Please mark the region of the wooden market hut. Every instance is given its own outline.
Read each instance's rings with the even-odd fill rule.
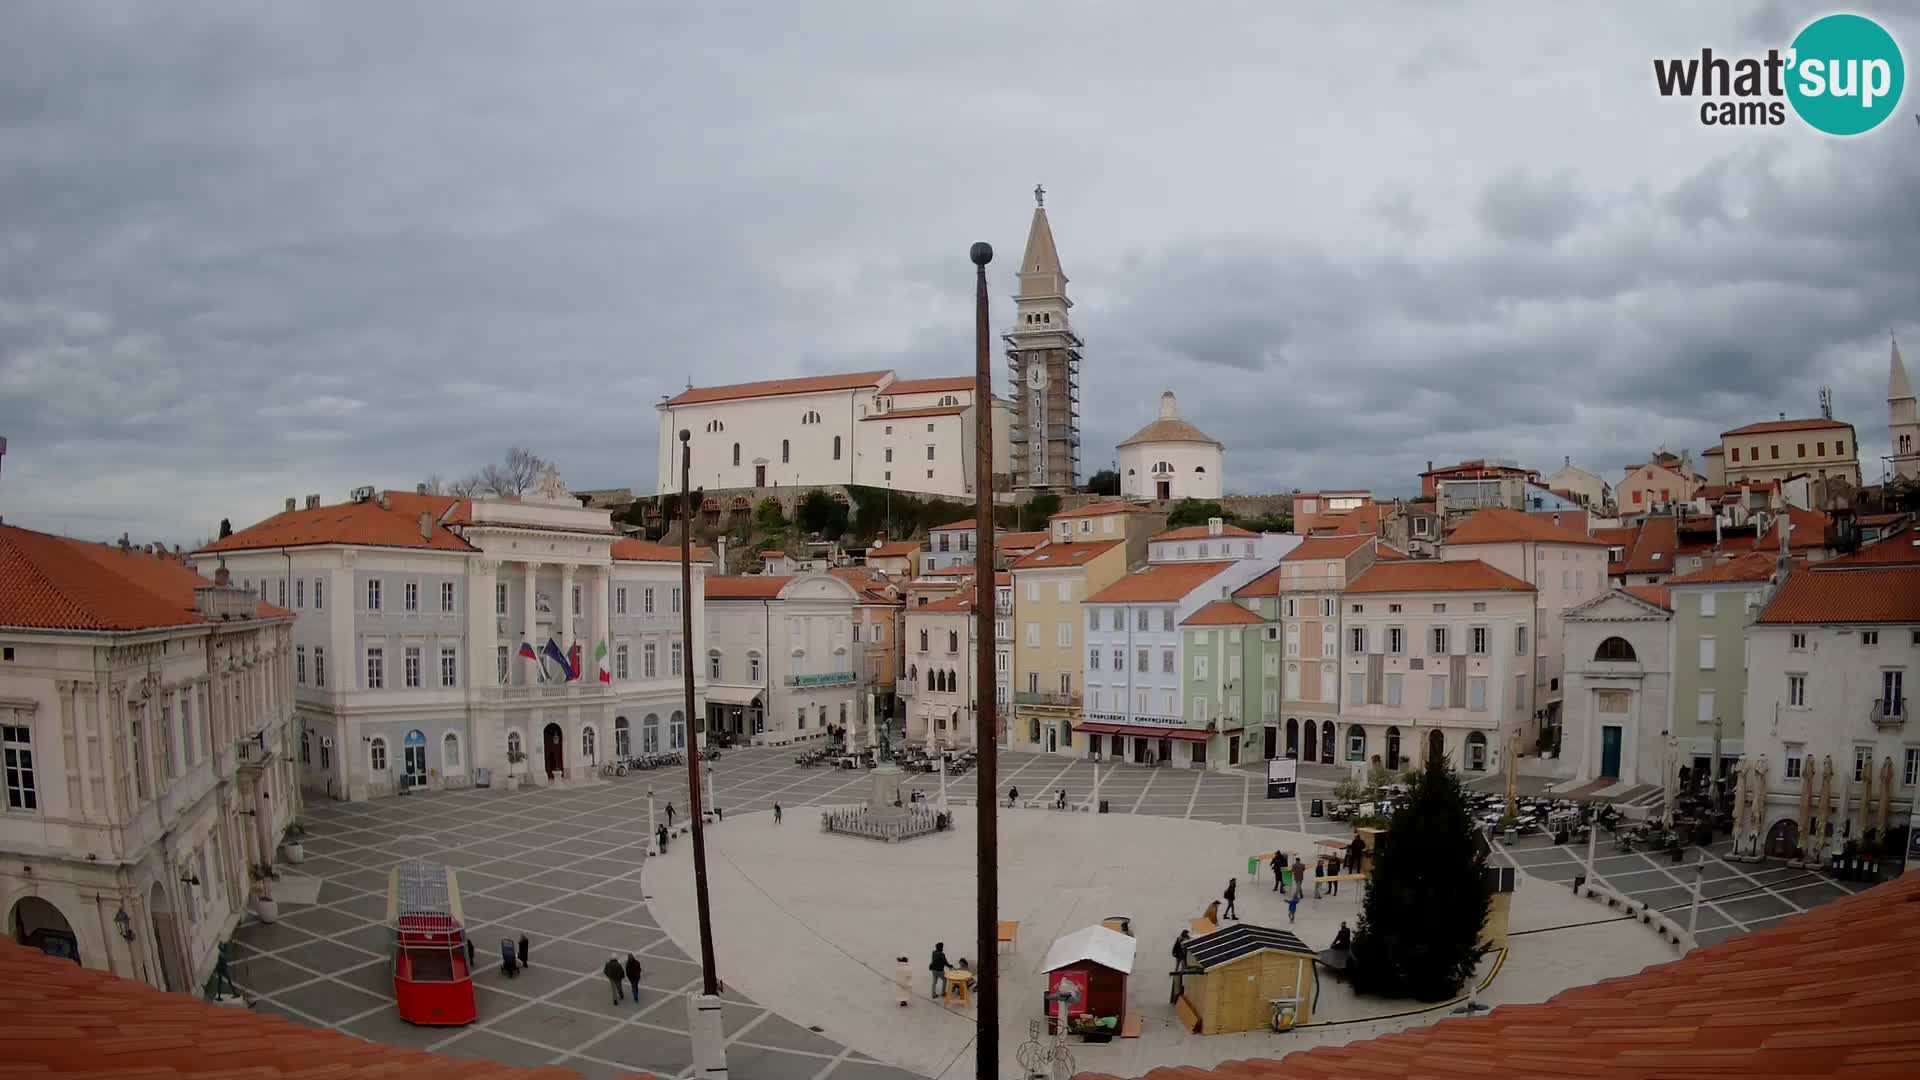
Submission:
[[[1127,982],[1134,965],[1137,943],[1134,937],[1100,925],[1093,925],[1060,937],[1049,948],[1043,962],[1047,994],[1059,991],[1064,983],[1070,982],[1080,991],[1079,1000],[1066,1009],[1069,1022],[1082,1015],[1098,1018],[1112,1018],[1117,1024],[1125,1018],[1127,1011]],[[1041,1008],[1051,1023],[1054,1013],[1042,997]]]
[[[1310,1023],[1317,987],[1314,951],[1291,932],[1238,922],[1188,942],[1188,966],[1177,1014],[1190,1029],[1202,1035],[1269,1029],[1275,999],[1292,1001],[1292,1025]]]

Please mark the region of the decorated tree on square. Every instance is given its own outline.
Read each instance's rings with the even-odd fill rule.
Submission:
[[[1486,866],[1487,846],[1470,813],[1462,784],[1441,755],[1433,754],[1422,771],[1412,777],[1407,799],[1392,816],[1390,827],[1373,854],[1373,863],[1353,944],[1350,968],[1354,989],[1363,994],[1428,1001],[1445,1000],[1458,994],[1474,973],[1484,948],[1479,939],[1490,909],[1492,889]]]

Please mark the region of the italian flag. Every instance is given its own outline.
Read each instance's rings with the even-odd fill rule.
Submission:
[[[599,674],[599,680],[603,683],[611,683],[611,674],[608,656],[608,647],[604,640],[598,644],[596,651],[596,658]]]

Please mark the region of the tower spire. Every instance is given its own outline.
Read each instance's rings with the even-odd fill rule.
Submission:
[[[1896,337],[1890,332],[1891,352],[1888,397],[1889,403],[1904,399],[1913,399],[1915,395],[1906,370]]]

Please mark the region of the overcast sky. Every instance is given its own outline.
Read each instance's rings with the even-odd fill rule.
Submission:
[[[463,473],[521,443],[557,462],[571,487],[654,486],[655,400],[684,386],[887,366],[907,375],[962,374],[971,368],[971,241],[991,241],[995,326],[1004,326],[1035,184],[1042,183],[1083,338],[1085,468],[1100,468],[1171,387],[1189,418],[1227,443],[1231,491],[1355,485],[1404,494],[1425,462],[1508,456],[1551,473],[1565,456],[1611,479],[1657,446],[1698,451],[1739,423],[1814,412],[1820,384],[1859,431],[1868,479],[1881,475],[1889,328],[1920,356],[1920,90],[1873,134],[1834,141],[1801,126],[1705,129],[1693,105],[1654,93],[1651,58],[1781,47],[1825,5],[1417,3],[1315,10],[1268,3],[681,3],[9,3],[0,19],[0,436],[0,511],[9,523],[92,536],[191,542],[278,511],[282,498]],[[1865,4],[1905,45],[1910,82],[1920,75],[1920,16]]]

